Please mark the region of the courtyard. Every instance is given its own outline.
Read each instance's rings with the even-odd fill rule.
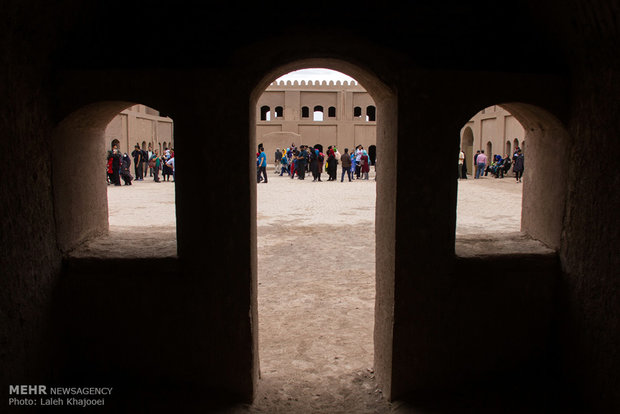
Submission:
[[[364,413],[389,412],[390,407],[375,384],[373,366],[373,331],[375,284],[375,231],[374,227],[376,183],[373,170],[369,180],[327,182],[324,174],[322,182],[302,181],[275,174],[270,167],[268,184],[257,184],[257,226],[260,381],[254,405],[239,409],[254,412],[349,412]],[[174,257],[176,252],[174,182],[155,183],[148,177],[143,181],[134,181],[132,186],[108,187],[110,235],[89,242],[76,252],[73,256],[106,255],[113,257]],[[519,238],[522,186],[509,176],[503,179],[491,178],[458,180],[457,252],[465,245],[512,234]]]

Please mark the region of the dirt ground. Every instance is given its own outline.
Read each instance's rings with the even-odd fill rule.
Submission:
[[[241,409],[245,413],[387,413],[392,409],[375,383],[373,367],[373,347],[375,238],[374,225],[376,183],[372,172],[369,181],[327,182],[325,173],[322,183],[277,176],[269,170],[269,183],[257,185],[259,345],[261,375],[255,404]],[[130,186],[108,187],[111,235],[86,245],[78,255],[87,255],[101,249],[107,249],[120,256],[124,254],[117,247],[119,239],[130,238],[136,227],[155,223],[159,231],[156,236],[157,248],[147,242],[148,250],[132,252],[136,255],[175,255],[175,244],[174,186],[173,182],[153,183],[151,178]],[[511,177],[500,179],[487,177],[480,180],[459,180],[457,235],[519,231],[522,186]]]

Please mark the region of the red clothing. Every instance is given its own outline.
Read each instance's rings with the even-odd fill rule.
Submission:
[[[112,174],[113,172],[113,157],[110,157],[107,162],[107,173]]]
[[[366,173],[370,171],[369,164],[369,158],[367,155],[363,155],[361,156],[362,164],[361,171],[362,173]]]

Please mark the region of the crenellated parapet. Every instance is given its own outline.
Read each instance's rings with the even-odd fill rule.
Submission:
[[[302,81],[294,80],[288,80],[284,81],[274,81],[268,86],[266,90],[297,90],[301,88],[305,90],[331,90],[335,91],[348,90],[360,92],[363,92],[367,91],[356,81],[337,80],[336,81],[332,80],[328,81],[324,80],[300,80]]]

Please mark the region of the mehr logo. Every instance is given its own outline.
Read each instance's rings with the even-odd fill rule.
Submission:
[[[44,385],[9,385],[9,395],[47,395],[47,387]]]

